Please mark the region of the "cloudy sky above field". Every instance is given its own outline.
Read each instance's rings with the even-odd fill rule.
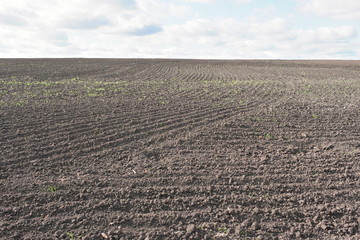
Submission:
[[[10,0],[12,1],[0,0],[0,58],[15,57],[108,57],[131,58],[194,58],[241,59],[360,59],[360,1],[356,0],[229,0],[80,0],[65,1],[61,0]]]

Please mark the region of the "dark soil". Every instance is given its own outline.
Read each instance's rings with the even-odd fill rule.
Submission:
[[[242,239],[360,239],[360,61],[222,61],[188,60],[54,59],[2,59],[0,63],[0,193],[0,239]]]

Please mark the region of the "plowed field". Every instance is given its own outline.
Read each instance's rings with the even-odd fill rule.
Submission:
[[[0,63],[0,194],[0,239],[262,239],[360,239],[360,61],[247,61],[84,59],[2,59]]]

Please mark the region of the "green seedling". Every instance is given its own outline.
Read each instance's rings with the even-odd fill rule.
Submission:
[[[203,231],[207,230],[206,229],[206,225],[204,224],[202,224],[198,226],[198,230],[199,229]]]
[[[46,190],[49,192],[56,192],[57,190],[57,188],[53,186],[47,186]]]
[[[4,90],[0,90],[0,95],[4,95],[8,93],[8,91]]]
[[[68,235],[69,239],[70,240],[80,239],[83,237],[81,235],[77,236],[75,234],[67,232],[66,234]]]
[[[271,197],[270,196],[267,192],[264,196],[263,194],[263,198],[267,200]]]
[[[251,192],[247,195],[250,197],[256,197],[257,196],[255,192]]]
[[[105,91],[107,89],[103,88],[94,88],[95,91]]]
[[[273,138],[272,134],[268,133],[266,133],[265,136],[266,139],[269,140]]]
[[[218,231],[220,233],[228,233],[229,229],[225,226],[224,225],[220,227],[219,226]]]
[[[241,238],[241,239],[246,240],[248,239],[248,235],[247,231],[242,231],[240,232]]]
[[[304,93],[310,93],[311,87],[311,86],[306,84],[305,86],[304,84]]]
[[[315,119],[318,119],[319,116],[315,114],[314,114],[311,116]]]
[[[313,172],[312,170],[312,175],[317,175],[318,173],[318,172],[314,170]]]
[[[91,97],[95,97],[102,96],[104,95],[102,94],[90,92],[86,95],[88,96]]]
[[[23,106],[29,102],[26,100],[21,100],[19,101],[14,102],[14,105],[17,106]]]

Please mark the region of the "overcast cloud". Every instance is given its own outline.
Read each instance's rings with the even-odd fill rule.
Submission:
[[[50,1],[42,0],[18,0],[0,1],[0,58],[15,57],[103,57],[126,58],[194,58],[255,59],[268,58],[297,59],[360,59],[360,39],[358,34],[360,30],[360,2],[356,0],[279,0],[275,1],[257,0],[180,0],[173,1],[159,0],[76,0],[68,1],[54,0]]]

